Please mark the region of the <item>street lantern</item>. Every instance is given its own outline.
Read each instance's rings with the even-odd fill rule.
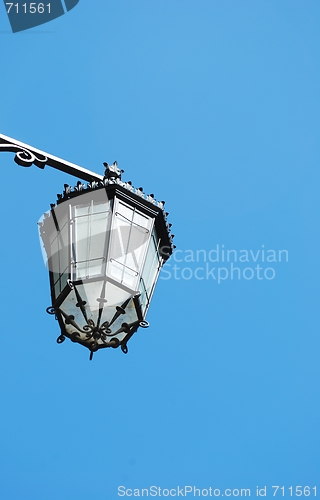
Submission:
[[[99,349],[107,347],[121,347],[123,352],[127,352],[127,342],[139,327],[148,328],[148,323],[145,319],[160,269],[173,251],[172,237],[166,219],[163,202],[156,202],[153,195],[145,196],[142,189],[134,189],[131,183],[126,183],[121,180],[122,172],[115,163],[109,167],[107,163],[104,179],[99,182],[93,181],[86,186],[79,181],[73,190],[67,184],[62,195],[58,195],[57,204],[52,206],[39,223],[40,233],[46,254],[50,277],[52,304],[47,311],[58,319],[62,334],[57,339],[58,343],[62,343],[66,337],[85,346],[93,353]]]
[[[62,343],[66,337],[90,349],[90,359],[97,350],[108,347],[119,348],[125,353],[129,352],[126,344],[139,327],[145,328],[149,326],[146,316],[161,267],[172,254],[174,247],[163,202],[157,202],[153,194],[146,196],[141,188],[135,189],[130,182],[123,182],[121,178],[122,172],[115,161],[112,165],[105,164],[105,175],[101,176],[9,138],[0,134],[0,150],[16,152],[15,162],[23,166],[37,165],[42,168],[46,165],[74,174],[89,182],[83,184],[80,180],[73,189],[65,183],[64,190],[50,210],[43,215],[38,224],[45,258],[49,273],[52,304],[46,311],[58,320],[61,332],[57,339],[57,343]]]

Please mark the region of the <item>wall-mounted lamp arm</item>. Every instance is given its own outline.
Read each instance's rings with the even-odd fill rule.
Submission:
[[[33,164],[40,168],[44,168],[45,166],[49,166],[86,181],[89,182],[103,180],[103,176],[72,163],[52,155],[4,135],[0,133],[0,152],[12,152],[16,153],[14,160],[20,166],[28,167]]]

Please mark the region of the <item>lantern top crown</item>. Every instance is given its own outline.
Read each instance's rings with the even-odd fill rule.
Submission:
[[[121,180],[121,176],[123,172],[124,174],[124,170],[119,169],[118,166],[117,161],[113,161],[115,162],[111,165],[110,165],[106,162],[102,163],[105,167],[105,173],[104,177],[108,179],[113,178],[117,178]]]

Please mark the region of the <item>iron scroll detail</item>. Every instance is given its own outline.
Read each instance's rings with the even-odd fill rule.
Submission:
[[[12,152],[16,153],[14,159],[14,160],[19,166],[28,167],[32,166],[33,164],[40,168],[44,168],[48,160],[46,156],[40,154],[22,147],[17,144],[1,142],[0,145],[0,151],[5,152]]]
[[[29,167],[33,164],[42,169],[46,166],[51,167],[91,183],[92,182],[99,182],[103,180],[103,176],[94,172],[88,170],[80,166],[57,157],[29,145],[16,140],[3,134],[0,134],[0,152],[11,152],[16,153],[14,160],[18,165],[25,167]]]

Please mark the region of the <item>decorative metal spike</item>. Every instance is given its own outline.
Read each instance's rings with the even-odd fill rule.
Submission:
[[[105,179],[120,179],[121,181],[121,175],[124,171],[119,169],[117,165],[117,164],[116,160],[112,165],[109,165],[109,164],[105,162],[104,165],[106,167],[105,172],[105,176],[104,174]]]
[[[127,344],[122,344],[121,347],[122,352],[125,354],[129,353],[128,352],[128,349]]]

